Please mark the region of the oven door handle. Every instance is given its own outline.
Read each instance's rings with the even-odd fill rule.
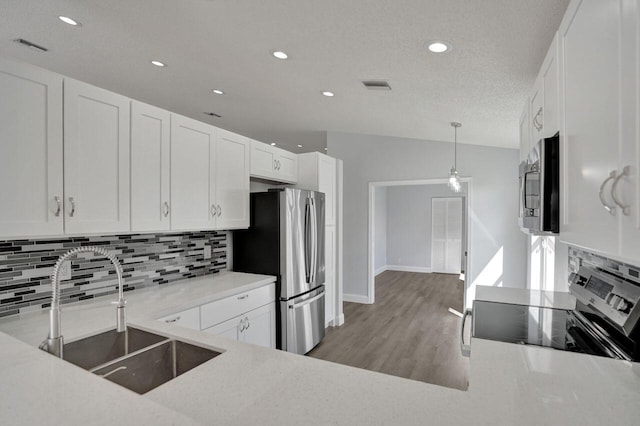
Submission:
[[[471,348],[469,343],[468,345],[464,343],[464,333],[466,320],[468,316],[472,316],[472,309],[466,309],[462,317],[460,324],[460,331],[459,336],[460,348],[462,356],[466,357],[470,357],[470,352]]]

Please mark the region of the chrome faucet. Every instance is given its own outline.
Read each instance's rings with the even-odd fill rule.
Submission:
[[[61,335],[60,320],[61,316],[60,303],[60,282],[58,275],[62,263],[78,253],[87,252],[92,252],[103,255],[111,261],[115,268],[117,276],[119,293],[117,301],[111,303],[117,304],[116,309],[117,315],[116,319],[118,332],[122,332],[126,331],[125,302],[123,295],[123,288],[124,282],[122,276],[122,268],[118,260],[114,254],[100,247],[94,246],[86,246],[72,249],[60,256],[53,268],[51,277],[52,289],[52,297],[50,315],[49,333],[48,338],[40,344],[40,348],[52,354],[61,358],[63,357],[63,336]]]

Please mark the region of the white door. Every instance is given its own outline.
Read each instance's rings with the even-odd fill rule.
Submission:
[[[568,243],[579,245],[610,253],[618,253],[618,219],[606,211],[599,197],[599,193],[603,184],[604,202],[613,205],[610,195],[612,180],[607,180],[611,172],[618,169],[618,154],[620,150],[619,122],[620,118],[620,74],[619,47],[620,15],[624,9],[617,0],[572,2],[573,9],[568,10],[559,35],[563,51],[564,113],[564,141],[562,154],[562,174],[561,238]]]
[[[59,235],[63,233],[63,152],[62,129],[62,77],[31,66],[0,60],[0,204],[0,239],[7,237]]]
[[[275,302],[256,309],[246,314],[245,317],[244,329],[242,332],[244,342],[270,348],[276,348],[275,339],[276,334],[275,315]]]
[[[242,340],[243,336],[241,335],[242,325],[244,322],[244,316],[242,317],[236,317],[229,320],[223,322],[215,326],[207,328],[203,330],[206,333],[218,335],[229,338],[233,340]]]
[[[216,157],[216,195],[215,202],[218,208],[216,228],[221,229],[231,229],[248,228],[250,224],[249,184],[250,164],[250,146],[247,139],[239,135],[217,128]]]
[[[65,232],[73,234],[83,233],[128,232],[130,228],[130,167],[129,157],[130,141],[130,99],[78,81],[64,79],[64,176],[65,198]]]
[[[131,231],[165,231],[170,229],[170,207],[169,203],[170,175],[170,112],[138,102],[133,101],[131,105]]]
[[[188,118],[172,114],[171,120],[171,230],[187,230],[210,229],[214,228],[216,211],[213,205],[212,193],[214,192],[213,179],[209,171],[214,171],[215,143],[214,127]]]
[[[447,197],[445,198],[432,198],[432,272],[460,274],[461,270],[462,228],[462,197]]]

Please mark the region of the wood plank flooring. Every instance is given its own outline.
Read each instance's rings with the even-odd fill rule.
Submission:
[[[352,303],[344,303],[345,324],[340,327],[329,327],[323,340],[308,356],[360,368],[453,388],[466,390],[468,385],[468,359],[460,355],[458,332],[460,318],[448,312],[449,306],[462,312],[463,284],[456,275],[386,271],[376,277],[375,304],[371,305]]]

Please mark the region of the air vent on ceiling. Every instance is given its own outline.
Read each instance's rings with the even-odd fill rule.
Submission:
[[[371,80],[367,81],[362,82],[365,87],[370,90],[391,90],[391,88],[388,83],[387,81],[381,80]]]
[[[22,45],[26,47],[32,48],[32,49],[43,52],[47,52],[49,50],[48,49],[42,46],[36,44],[24,39],[20,38],[16,39],[13,40],[13,41]]]
[[[204,112],[204,114],[210,116],[218,118],[221,118],[222,116],[218,114],[211,112]]]

